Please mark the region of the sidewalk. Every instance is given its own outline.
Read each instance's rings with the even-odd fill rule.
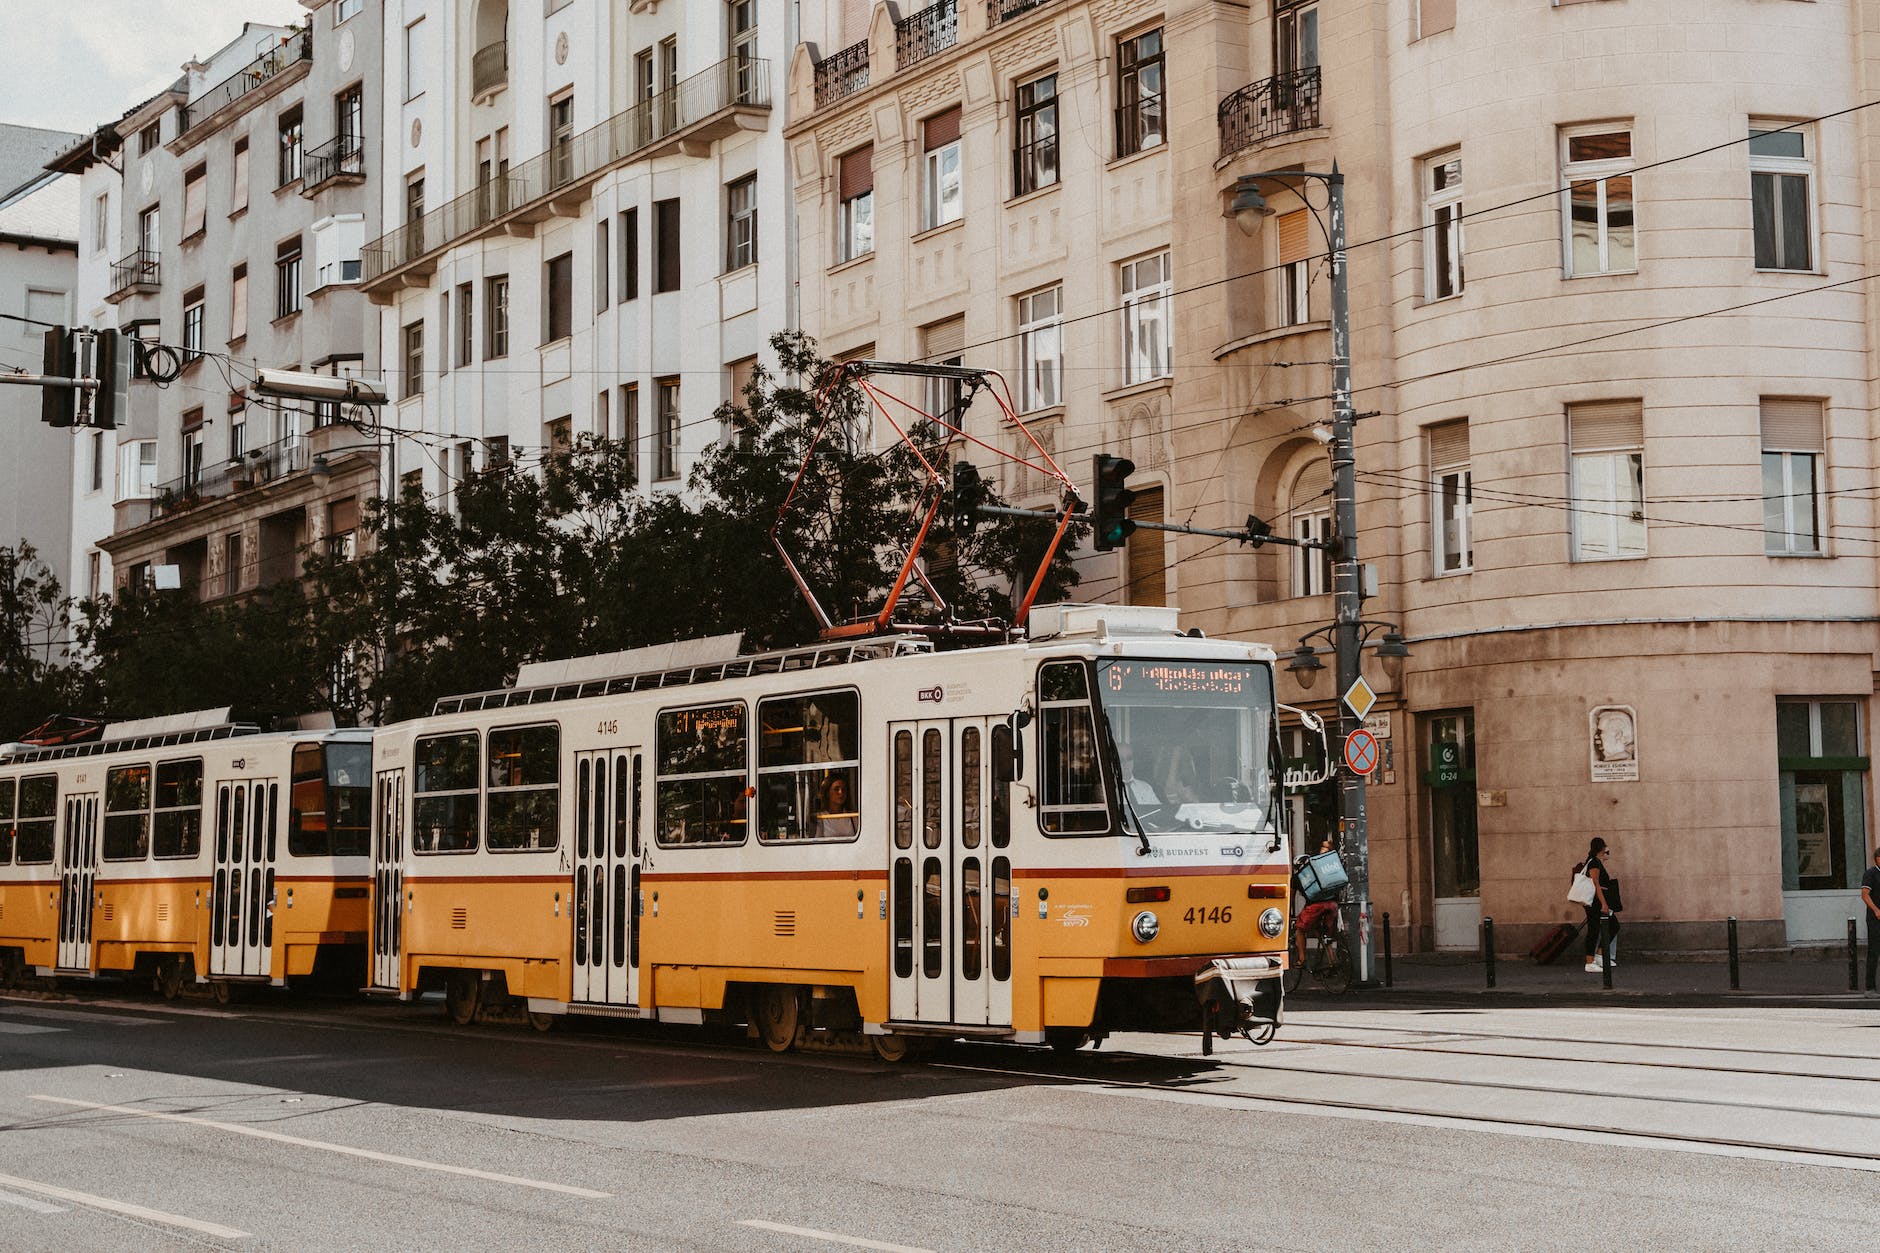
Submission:
[[[1610,991],[1604,987],[1601,974],[1586,972],[1578,946],[1549,966],[1539,966],[1523,958],[1498,957],[1495,988],[1488,988],[1484,963],[1477,955],[1421,954],[1394,957],[1391,987],[1383,987],[1382,954],[1375,988],[1355,988],[1338,998],[1313,989],[1309,980],[1293,997],[1301,1007],[1345,1003],[1375,1005],[1427,1000],[1573,1004],[1624,1003],[1630,1005],[1654,1002],[1679,1006],[1740,1004],[1830,1006],[1880,1011],[1880,997],[1849,991],[1845,950],[1832,950],[1833,958],[1741,961],[1739,990],[1732,990],[1726,961],[1628,959],[1622,951]],[[1860,976],[1864,981],[1864,951]]]

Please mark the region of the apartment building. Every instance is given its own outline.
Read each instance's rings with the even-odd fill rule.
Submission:
[[[1872,500],[1875,320],[1865,285],[1873,218],[1871,0],[1717,0],[1697,22],[1674,0],[1259,0],[1251,6],[1195,1],[970,0],[965,4],[808,6],[789,86],[806,328],[834,351],[981,364],[1008,373],[1020,408],[1079,482],[1098,448],[1132,458],[1151,509],[1200,525],[1237,528],[1251,514],[1301,538],[1330,534],[1329,397],[1328,174],[1342,171],[1348,222],[1364,617],[1408,636],[1410,659],[1364,659],[1386,755],[1369,791],[1373,895],[1402,947],[1473,949],[1485,913],[1511,948],[1567,916],[1566,873],[1594,833],[1616,845],[1629,945],[1712,949],[1734,915],[1749,946],[1826,942],[1842,934],[1873,837],[1868,732],[1879,618]],[[1330,569],[1319,553],[1185,538],[1084,559],[1089,599],[1166,597],[1208,632],[1326,652]],[[1304,661],[1284,677],[1281,698],[1330,712],[1330,681]],[[1315,833],[1332,820],[1328,795],[1292,799]],[[1256,175],[1267,213],[1232,211],[1241,178]]]
[[[361,248],[378,223],[380,6],[359,0],[309,0],[306,24],[296,27],[248,26],[213,56],[189,64],[171,89],[134,108],[110,129],[116,187],[92,191],[94,209],[116,197],[119,236],[104,293],[122,330],[168,350],[135,379],[118,439],[115,532],[104,542],[118,587],[134,580],[192,589],[205,599],[243,594],[300,574],[310,546],[349,554],[363,506],[380,492],[378,436],[355,429],[338,408],[262,397],[251,386],[256,366],[369,377],[378,375],[377,323],[358,287]]]
[[[677,491],[700,455],[725,435],[716,411],[741,391],[773,333],[793,322],[780,111],[772,106],[773,68],[793,42],[783,5],[748,0],[606,3],[595,0],[394,0],[386,5],[385,151],[393,169],[380,193],[387,228],[364,252],[363,290],[382,307],[382,350],[393,364],[394,421],[407,436],[399,451],[398,474],[443,502],[468,474],[508,465],[530,466],[586,433],[629,442],[648,491]]]

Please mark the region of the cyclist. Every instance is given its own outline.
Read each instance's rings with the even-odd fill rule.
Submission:
[[[1300,911],[1294,921],[1295,960],[1303,967],[1306,959],[1306,941],[1309,936],[1317,935],[1325,939],[1336,933],[1341,892],[1329,900],[1308,904]],[[1295,861],[1293,868],[1293,888],[1296,899],[1300,898],[1299,872],[1309,855],[1302,853]],[[1321,841],[1318,853],[1333,851],[1334,839],[1327,834]]]

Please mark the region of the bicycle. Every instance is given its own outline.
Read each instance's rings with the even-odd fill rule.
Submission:
[[[1285,989],[1287,993],[1297,992],[1309,973],[1318,989],[1337,995],[1349,990],[1353,975],[1353,964],[1350,949],[1345,936],[1342,911],[1336,901],[1306,905],[1295,920],[1295,942],[1285,977]]]

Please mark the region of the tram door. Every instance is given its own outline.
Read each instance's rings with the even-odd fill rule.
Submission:
[[[574,1001],[591,1004],[626,1005],[637,1004],[641,828],[642,752],[637,748],[576,754],[575,866],[572,892]]]
[[[992,849],[991,721],[964,719],[890,724],[891,792],[890,936],[891,954],[890,1015],[896,1021],[1006,1026],[1010,1021],[1010,984],[993,979],[994,908]]]
[[[68,970],[90,970],[95,878],[98,864],[98,794],[68,796],[64,810],[63,841],[60,860],[59,939],[56,958],[58,968]]]
[[[402,990],[401,978],[403,898],[402,875],[405,838],[403,770],[389,770],[376,775],[373,829],[373,905],[371,985],[376,988]]]
[[[215,868],[211,891],[210,975],[226,977],[264,977],[270,974],[278,834],[279,784],[273,781],[221,781],[216,788]]]

